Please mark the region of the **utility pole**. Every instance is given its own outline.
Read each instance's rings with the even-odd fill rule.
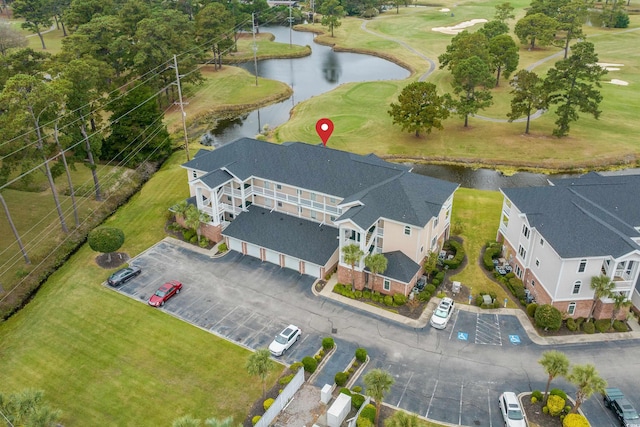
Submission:
[[[290,37],[290,49],[292,46],[292,4],[293,0],[289,0],[289,23],[290,31],[289,33]]]
[[[256,35],[255,14],[256,13],[252,13],[252,24],[253,44],[254,62],[255,82],[255,86],[258,86],[258,80],[257,59],[257,52]]]
[[[173,55],[175,72],[176,74],[176,82],[178,90],[179,103],[182,119],[185,146],[186,158],[188,162],[190,158],[188,144],[188,139],[186,121],[186,115],[184,111],[184,106],[182,97],[180,77],[176,55]]]

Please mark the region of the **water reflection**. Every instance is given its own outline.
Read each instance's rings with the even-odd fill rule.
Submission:
[[[341,72],[341,68],[340,63],[334,51],[327,51],[325,55],[322,66],[322,70],[325,80],[330,83],[338,83],[340,79]]]

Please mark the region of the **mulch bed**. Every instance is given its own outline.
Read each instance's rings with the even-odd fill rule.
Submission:
[[[555,417],[544,413],[542,409],[543,406],[541,402],[531,403],[531,397],[529,395],[523,397],[522,402],[522,406],[530,426],[543,427],[562,427],[562,422],[559,416]],[[572,406],[571,402],[567,399],[566,405]]]
[[[104,269],[113,269],[118,267],[126,263],[129,259],[129,255],[125,253],[121,252],[113,252],[115,253],[97,255],[96,259],[96,263]]]
[[[174,224],[177,224],[174,219],[171,219],[166,222],[165,227],[165,233],[175,238],[184,242],[192,245],[195,247],[202,247],[197,244],[194,244],[185,240],[182,231],[174,231],[170,226]],[[202,249],[212,249],[215,245],[215,243],[209,240],[209,244]]]

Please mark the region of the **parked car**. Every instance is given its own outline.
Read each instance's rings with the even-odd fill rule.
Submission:
[[[283,331],[278,334],[269,346],[269,350],[273,356],[280,356],[296,342],[300,338],[301,334],[301,330],[297,326],[293,325],[288,325]]]
[[[119,270],[108,277],[107,283],[111,286],[117,286],[121,285],[125,283],[129,280],[137,276],[141,273],[141,268],[134,266],[130,266]]]
[[[155,307],[163,306],[170,298],[177,294],[181,291],[183,286],[181,282],[173,280],[164,284],[152,295],[148,301],[148,304]]]
[[[499,399],[499,406],[506,427],[527,427],[525,416],[517,396],[514,392],[504,392]]]
[[[612,410],[618,419],[622,427],[640,427],[640,417],[634,407],[618,388],[606,388],[603,398],[606,407]]]
[[[450,298],[444,297],[434,312],[431,318],[430,323],[434,328],[438,329],[442,329],[446,328],[448,322],[454,310],[454,301]]]

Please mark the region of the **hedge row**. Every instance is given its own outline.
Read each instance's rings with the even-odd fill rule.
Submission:
[[[367,289],[363,290],[359,290],[351,291],[351,285],[347,285],[339,283],[334,286],[333,291],[334,292],[346,297],[353,299],[369,299],[375,302],[382,303],[387,306],[391,307],[404,305],[407,301],[407,297],[403,294],[397,293],[393,295],[385,295],[381,294],[377,291],[372,291]]]
[[[464,259],[465,253],[462,244],[454,240],[448,240],[443,244],[444,249],[449,250],[455,252],[454,258],[450,260],[444,260],[443,263],[446,267],[447,265],[450,270],[454,270],[458,268]]]

